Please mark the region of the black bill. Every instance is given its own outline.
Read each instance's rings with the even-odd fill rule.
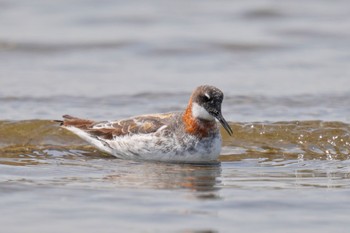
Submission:
[[[218,120],[222,125],[229,135],[232,136],[233,132],[230,126],[227,122],[223,117],[221,113],[219,113],[216,117]]]

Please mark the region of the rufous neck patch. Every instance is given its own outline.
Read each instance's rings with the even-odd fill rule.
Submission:
[[[205,121],[194,118],[192,112],[192,103],[191,100],[185,111],[182,118],[183,121],[185,126],[185,131],[190,134],[199,137],[199,138],[208,137],[211,132],[216,129],[216,124],[215,120],[213,121]]]

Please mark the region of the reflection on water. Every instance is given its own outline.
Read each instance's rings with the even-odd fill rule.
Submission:
[[[219,198],[218,191],[222,188],[257,189],[296,189],[312,187],[327,188],[349,188],[350,160],[322,160],[316,159],[306,160],[301,158],[297,159],[283,159],[278,156],[271,156],[271,158],[256,158],[252,156],[245,158],[239,156],[233,160],[210,165],[178,164],[142,162],[129,161],[117,159],[96,151],[90,152],[79,150],[59,151],[46,149],[42,151],[35,151],[25,154],[3,154],[0,158],[0,167],[3,174],[0,182],[11,183],[46,185],[64,185],[90,188],[92,187],[112,189],[117,188],[163,189],[167,190],[180,189],[190,190],[199,198]]]
[[[112,185],[114,184],[118,186],[137,187],[163,189],[174,189],[183,188],[199,192],[208,192],[218,190],[218,177],[220,177],[221,171],[220,164],[202,166],[204,165],[176,164],[154,163],[141,163],[132,165],[132,170],[137,171],[138,172],[131,172],[130,165],[122,168],[118,165],[118,170],[113,172],[102,179]]]
[[[1,182],[8,183],[15,183],[45,185],[70,185],[89,188],[93,187],[106,188],[108,189],[118,187],[146,189],[186,189],[202,193],[197,197],[208,198],[217,198],[215,193],[218,189],[220,185],[218,178],[221,174],[221,167],[219,163],[210,165],[179,164],[139,162],[121,160],[107,156],[102,156],[98,153],[81,153],[84,151],[73,150],[65,152],[48,150],[44,152],[35,151],[30,154],[25,155],[21,154],[8,156],[2,155],[0,159],[0,167],[2,171],[6,175],[1,178]]]
[[[349,208],[348,204],[350,164],[348,160],[304,160],[249,158],[213,165],[173,164],[126,161],[109,157],[97,152],[86,154],[81,150],[62,151],[46,150],[46,154],[39,151],[27,155],[7,156],[1,153],[0,162],[0,190],[0,205],[4,214],[0,220],[0,224],[7,230],[15,229],[21,232],[49,231],[52,227],[53,221],[65,222],[58,229],[67,230],[77,227],[87,232],[93,232],[89,223],[98,224],[100,230],[117,228],[124,231],[140,231],[152,225],[163,231],[190,232],[224,232],[231,231],[232,224],[249,232],[256,230],[252,223],[264,222],[264,229],[269,229],[271,225],[283,231],[282,227],[293,227],[296,222],[302,225],[308,225],[310,220],[304,216],[317,216],[318,221],[329,221],[329,211],[333,212],[331,219],[339,219],[336,228],[346,226],[348,221],[344,219]],[[21,225],[11,224],[18,219],[24,219]],[[317,232],[326,232],[336,226],[332,224],[325,231],[321,229]],[[276,220],[283,223],[281,227],[274,225]],[[44,219],[33,226],[32,222],[39,219]],[[138,224],[134,225],[136,219]]]

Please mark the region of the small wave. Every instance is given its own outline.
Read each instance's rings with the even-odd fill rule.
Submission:
[[[283,18],[287,16],[287,14],[283,12],[279,9],[275,8],[255,8],[253,9],[252,9],[243,13],[242,16],[243,18],[248,19],[255,20],[274,19],[278,19]]]
[[[223,149],[221,157],[221,161],[235,161],[249,158],[284,159],[307,160],[305,159],[342,160],[349,159],[350,155],[350,125],[342,122],[308,121],[291,121],[289,122],[268,122],[264,123],[260,122],[248,123],[231,123],[234,133],[233,137],[230,137],[222,130],[223,140]],[[24,156],[53,156],[61,154],[75,154],[91,156],[106,156],[106,154],[99,152],[94,148],[76,136],[58,126],[58,124],[48,120],[29,120],[27,121],[0,121],[0,150],[1,158]]]
[[[38,43],[24,42],[20,42],[0,41],[0,51],[9,51],[27,53],[44,53],[63,52],[80,50],[101,49],[108,49],[119,48],[129,46],[134,43],[130,41],[104,41],[100,42],[78,43]]]
[[[235,160],[245,158],[261,158],[274,159],[278,158],[285,159],[325,159],[329,160],[338,159],[340,160],[349,159],[350,155],[350,129],[348,124],[341,122],[307,121],[293,121],[289,122],[257,123],[241,123],[231,124],[235,135],[232,138],[224,137],[224,149],[222,157],[223,160]]]

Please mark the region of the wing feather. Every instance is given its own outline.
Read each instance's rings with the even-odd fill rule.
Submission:
[[[170,113],[166,114],[146,115],[129,119],[114,121],[110,121],[96,122],[92,121],[69,116],[70,117],[65,116],[63,126],[72,126],[83,130],[90,134],[90,135],[98,137],[102,139],[112,140],[115,137],[127,135],[138,134],[148,134],[153,133],[160,129],[163,129],[167,127],[170,119],[175,117],[175,113]]]

